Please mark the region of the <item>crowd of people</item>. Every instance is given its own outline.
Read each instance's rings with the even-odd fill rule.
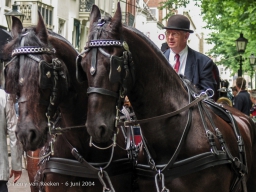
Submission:
[[[249,116],[256,120],[256,89],[248,90],[247,91],[246,85],[246,81],[243,77],[239,77],[236,79],[235,86],[231,87],[230,86],[231,91],[229,91],[228,85],[219,89],[219,95],[221,95],[221,98],[226,98],[226,100],[230,100],[230,103],[225,103],[237,109],[243,113]],[[224,103],[223,100],[218,100],[217,103]]]

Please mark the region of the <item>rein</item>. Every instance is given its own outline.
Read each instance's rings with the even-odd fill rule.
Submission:
[[[125,126],[125,127],[135,125],[146,123],[163,119],[170,117],[172,117],[179,114],[184,111],[188,110],[188,109],[197,104],[201,101],[207,98],[209,96],[205,93],[203,94],[202,94],[196,99],[187,105],[175,111],[162,115],[150,118],[139,120],[135,120],[122,122],[118,122],[118,125]]]
[[[195,103],[197,103],[199,112],[210,146],[210,152],[203,153],[180,161],[176,162],[175,161],[179,153],[184,142],[190,127],[191,121],[191,108],[189,112],[187,124],[182,134],[181,138],[177,147],[174,153],[168,163],[164,165],[156,165],[154,161],[151,156],[144,138],[142,134],[142,139],[145,151],[147,155],[149,167],[145,165],[139,164],[135,168],[138,175],[144,177],[154,177],[155,181],[155,185],[158,192],[162,191],[167,192],[170,190],[165,187],[165,175],[174,178],[178,177],[199,171],[214,166],[227,164],[231,164],[233,169],[237,176],[234,181],[231,185],[231,191],[236,191],[241,182],[243,190],[245,192],[247,191],[246,186],[245,176],[248,172],[248,169],[246,163],[245,147],[239,130],[233,117],[230,112],[226,111],[223,113],[227,114],[232,124],[233,130],[237,138],[239,153],[239,157],[234,157],[225,143],[225,141],[222,134],[216,126],[212,119],[209,112],[204,105],[202,101],[215,107],[217,106],[207,99],[207,95],[205,93],[192,102],[199,100]],[[205,114],[215,132],[216,132],[216,136],[220,143],[223,150],[217,150],[214,139],[215,136],[207,127],[204,114]],[[169,113],[155,118],[142,120],[140,123],[143,123],[163,118],[171,115],[175,115],[179,111],[183,111],[185,107],[172,113]],[[190,96],[191,87],[184,81],[182,82],[186,85]],[[161,188],[159,185],[159,180],[161,183]],[[222,108],[217,110],[223,110]],[[202,99],[199,101],[200,97]]]

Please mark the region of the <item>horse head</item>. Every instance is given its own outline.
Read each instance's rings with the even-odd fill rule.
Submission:
[[[88,44],[81,58],[81,66],[88,79],[89,87],[87,91],[88,95],[88,107],[86,127],[88,132],[96,142],[107,142],[111,137],[115,131],[115,127],[116,111],[118,107],[122,106],[124,98],[125,87],[121,85],[125,84],[124,80],[127,71],[122,63],[128,62],[128,58],[124,58],[127,56],[125,48],[125,42],[122,40],[120,35],[122,27],[121,20],[121,11],[119,3],[117,10],[113,18],[110,16],[105,16],[105,18],[101,18],[100,10],[97,6],[93,6],[90,18],[90,33],[88,39]]]
[[[62,60],[56,57],[56,51],[49,41],[48,32],[41,15],[39,12],[39,21],[36,27],[24,28],[19,18],[13,17],[13,23],[12,30],[13,40],[8,43],[4,48],[4,52],[7,56],[11,54],[12,59],[5,65],[5,74],[6,82],[5,86],[6,92],[16,95],[18,97],[19,107],[19,116],[16,133],[18,138],[22,143],[25,150],[34,150],[43,146],[47,139],[48,126],[56,117],[57,107],[67,96],[69,85],[69,78],[67,69]]]

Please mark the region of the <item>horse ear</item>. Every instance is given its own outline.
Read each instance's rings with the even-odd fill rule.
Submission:
[[[99,8],[95,5],[93,5],[90,15],[90,28],[92,28],[94,22],[96,22],[101,18],[101,14]]]
[[[39,10],[38,12],[38,16],[39,18],[38,23],[36,27],[36,32],[37,36],[41,39],[40,40],[46,44],[47,44],[48,35],[46,26],[45,25],[43,18]]]
[[[15,38],[22,32],[23,26],[21,20],[14,16],[12,16],[12,28],[11,33],[13,37],[14,38]]]
[[[122,24],[121,21],[122,23],[122,16],[120,2],[118,2],[117,5],[117,9],[113,17],[111,22],[113,29],[117,29],[119,31]]]

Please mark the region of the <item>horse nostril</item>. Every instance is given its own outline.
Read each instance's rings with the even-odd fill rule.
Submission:
[[[34,143],[32,142],[35,141],[37,136],[36,131],[32,130],[30,130],[28,136],[28,140],[30,143]]]
[[[103,137],[106,131],[106,125],[101,125],[99,128],[100,132],[100,136]]]

